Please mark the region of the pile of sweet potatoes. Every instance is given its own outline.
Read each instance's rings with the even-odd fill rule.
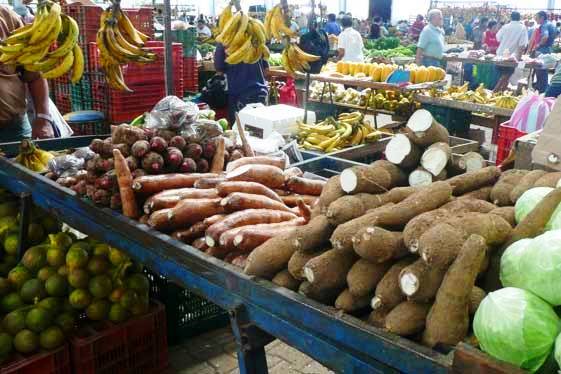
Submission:
[[[552,212],[546,205],[556,207],[561,199],[561,189],[557,189],[516,227],[513,204],[524,191],[536,185],[558,183],[559,173],[513,170],[503,172],[497,167],[491,166],[419,187],[406,187],[401,169],[386,161],[378,161],[368,166],[354,167],[329,180],[312,212],[311,222],[292,231],[276,236],[255,249],[248,257],[244,272],[273,280],[276,284],[298,292],[308,297],[364,319],[374,326],[421,342],[429,347],[454,345],[467,338],[470,333],[471,318],[486,293],[500,288],[498,265],[504,247],[514,240],[539,235]]]

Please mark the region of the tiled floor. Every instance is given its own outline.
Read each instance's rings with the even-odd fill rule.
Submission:
[[[231,374],[239,373],[236,352],[236,344],[230,330],[226,328],[210,332],[186,341],[180,345],[174,346],[169,348],[170,367],[169,374]],[[279,341],[275,341],[266,346],[266,350],[269,373],[274,374],[321,374],[334,373],[309,357]]]

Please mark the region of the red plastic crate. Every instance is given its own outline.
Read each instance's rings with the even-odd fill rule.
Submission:
[[[59,94],[57,91],[55,94],[55,104],[57,107],[59,111],[63,115],[72,111],[71,108],[70,95]]]
[[[76,336],[70,338],[70,349],[74,374],[96,374],[131,373],[146,374],[163,372],[168,365],[168,356],[166,318],[164,306],[160,303],[154,302],[148,314],[134,318],[122,324],[118,325],[106,322],[80,329]]]
[[[132,9],[123,9],[137,30],[145,34],[151,38],[153,38],[154,34],[153,21],[153,9],[148,7],[142,7],[144,8]]]
[[[508,155],[515,140],[527,134],[526,132],[521,131],[514,127],[511,127],[509,122],[505,122],[500,125],[498,133],[497,142],[497,153],[496,164],[499,165],[505,160]]]
[[[183,57],[183,78],[184,90],[187,92],[198,92],[198,87],[199,69],[197,63],[196,57]]]
[[[4,362],[0,368],[0,374],[71,374],[70,354],[68,344],[66,344],[55,350],[47,352],[41,352],[31,356],[26,357],[17,355],[8,362]]]

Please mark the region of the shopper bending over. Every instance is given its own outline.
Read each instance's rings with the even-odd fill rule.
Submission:
[[[518,60],[520,60],[528,44],[528,33],[526,27],[521,21],[521,16],[519,12],[514,11],[511,15],[511,21],[500,29],[497,33],[497,40],[499,44],[496,55],[502,58],[509,58],[513,56]],[[496,92],[507,90],[509,80],[515,69],[514,67],[506,67],[498,66],[497,69],[501,75],[499,80],[495,87]]]
[[[50,138],[54,136],[53,124],[48,108],[48,85],[46,80],[42,78],[39,73],[33,73],[11,65],[4,65],[0,63],[0,142],[6,142],[17,141],[23,138]],[[7,7],[0,5],[0,40],[4,39],[13,31],[23,25],[19,16]],[[26,87],[27,87],[34,102],[36,117],[31,125],[27,116]]]
[[[352,28],[352,18],[346,14],[341,20],[343,31],[339,36],[338,41],[338,59],[340,60],[354,62],[364,62],[363,49],[363,42],[362,37],[358,31]]]
[[[214,62],[217,75],[225,75],[227,80],[228,88],[228,119],[232,124],[235,119],[235,113],[244,108],[247,104],[254,103],[261,103],[265,104],[268,95],[268,91],[265,77],[269,66],[267,61],[262,59],[254,64],[249,64],[241,63],[234,65],[226,64],[226,54],[224,46],[217,42],[214,58]]]
[[[443,17],[441,11],[437,9],[431,9],[428,14],[429,25],[425,26],[419,37],[419,40],[417,46],[416,63],[419,65],[440,67],[444,51],[444,31],[442,28]]]

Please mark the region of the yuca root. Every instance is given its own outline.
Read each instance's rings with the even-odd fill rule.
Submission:
[[[398,259],[406,256],[409,252],[404,243],[402,232],[394,232],[383,229],[379,227],[371,227],[369,226],[358,231],[356,235],[352,238],[353,244],[353,249],[360,257],[372,262],[380,263],[385,262],[391,259]]]
[[[340,176],[341,187],[343,191],[349,194],[362,193],[379,193],[386,192],[391,186],[391,182],[392,182],[390,173],[383,168],[371,166],[358,166],[343,170]]]

